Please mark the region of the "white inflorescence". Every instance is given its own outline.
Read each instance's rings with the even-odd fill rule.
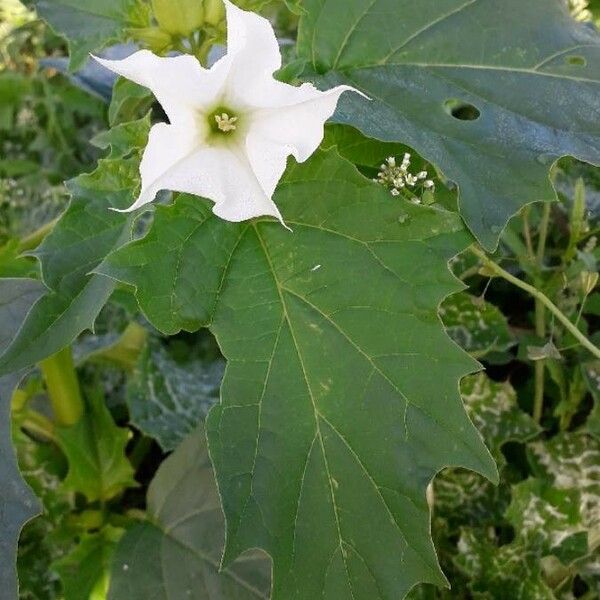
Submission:
[[[405,153],[402,162],[398,165],[395,157],[389,157],[384,164],[381,165],[378,177],[374,181],[383,185],[390,190],[392,195],[398,196],[404,191],[411,189],[416,191],[420,188],[427,190],[433,189],[434,185],[434,181],[428,178],[428,172],[424,170],[414,174],[409,171],[411,161],[411,157],[410,153]],[[420,203],[420,198],[411,193],[409,198],[416,203]]]

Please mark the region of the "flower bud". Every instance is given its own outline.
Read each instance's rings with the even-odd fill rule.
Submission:
[[[204,24],[204,6],[202,0],[152,0],[152,4],[154,15],[161,29],[173,35],[177,35],[186,36],[198,29]]]
[[[224,5],[223,0],[204,0],[205,14],[205,22],[208,24],[216,27],[224,20],[225,16],[225,9]]]
[[[580,282],[581,288],[583,292],[586,296],[592,292],[596,286],[598,282],[599,276],[599,272],[582,271],[580,274]]]
[[[129,30],[129,32],[133,39],[141,42],[155,53],[160,54],[172,45],[172,38],[167,32],[156,27],[148,27],[146,28],[136,28]]]

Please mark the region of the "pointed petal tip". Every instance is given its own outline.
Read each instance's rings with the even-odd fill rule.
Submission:
[[[351,86],[345,85],[343,85],[338,87],[343,88],[341,93],[348,91],[353,92],[358,94],[364,98],[372,102],[372,98],[367,95],[360,90]]]

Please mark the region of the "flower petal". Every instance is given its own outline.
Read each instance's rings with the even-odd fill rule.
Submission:
[[[245,11],[239,8],[228,0],[224,0],[226,8],[227,28],[227,53],[226,58],[229,63],[229,73],[227,81],[226,103],[236,108],[245,108],[248,104],[248,98],[252,96],[254,88],[271,79],[274,72],[281,68],[282,61],[278,42],[271,24],[267,19],[253,12]]]
[[[354,90],[346,86],[341,86],[325,92],[319,91],[310,84],[305,84],[299,88],[276,82],[275,91],[271,96],[273,107],[260,109],[254,112],[246,141],[246,147],[250,163],[266,194],[271,196],[286,167],[287,156],[292,155],[299,162],[304,162],[314,153],[323,139],[325,122],[335,111],[340,95],[345,91]]]
[[[110,60],[94,57],[100,64],[114,72],[151,90],[167,114],[172,124],[190,126],[197,117],[197,111],[203,107],[210,107],[221,95],[229,66],[220,61],[209,70],[203,68],[197,59],[190,55],[184,55],[172,57],[159,57],[147,50],[141,50],[122,60]]]
[[[281,219],[280,212],[259,183],[243,150],[234,145],[200,146],[194,132],[181,127],[161,123],[152,127],[140,167],[142,179],[142,190],[137,200],[127,211],[132,211],[152,201],[158,192],[163,189],[194,194],[216,202],[212,211],[223,219],[236,222],[267,215]]]

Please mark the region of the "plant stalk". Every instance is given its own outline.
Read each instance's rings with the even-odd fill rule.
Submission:
[[[545,389],[545,360],[537,360],[534,365],[534,400],[532,416],[538,424],[542,418]],[[537,286],[539,284],[544,260],[549,223],[551,211],[551,206],[548,202],[543,205],[543,213],[539,228],[539,233],[537,249],[535,257]],[[541,340],[546,338],[545,306],[536,296],[535,301],[535,328],[536,334]]]
[[[56,354],[44,360],[40,364],[46,387],[56,421],[59,426],[69,426],[78,422],[84,411],[84,406],[77,376],[74,366],[71,347],[67,346]]]
[[[484,264],[490,271],[525,291],[535,299],[539,301],[543,307],[551,312],[579,342],[583,346],[595,357],[600,359],[600,349],[589,340],[585,336],[581,331],[577,329],[574,325],[545,294],[533,286],[517,278],[505,270],[493,261],[481,250],[475,246],[471,246],[471,250]]]

